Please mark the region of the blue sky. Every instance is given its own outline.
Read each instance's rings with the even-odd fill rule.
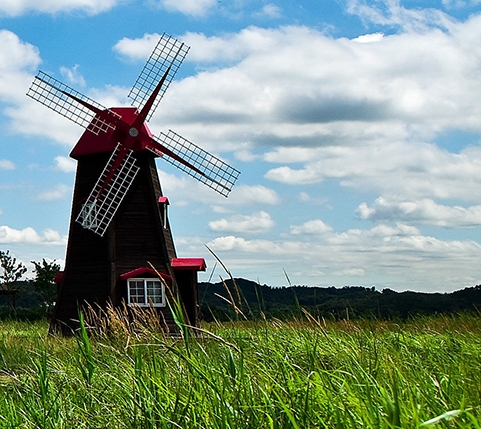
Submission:
[[[481,2],[477,0],[412,1],[380,0],[268,1],[232,0],[3,0],[0,5],[0,122],[3,132],[0,141],[0,246],[28,265],[43,258],[64,261],[75,167],[68,154],[84,130],[24,95],[39,68],[108,107],[127,104],[126,96],[161,33],[165,32],[192,46],[189,53],[149,125],[154,134],[171,129],[222,158],[243,173],[227,200],[164,162],[157,161],[163,190],[170,200],[170,220],[180,257],[205,257],[209,268],[199,279],[226,277],[205,247],[212,249],[234,275],[277,286],[287,284],[286,272],[292,284],[327,286],[361,285],[383,289],[448,292],[481,283]]]

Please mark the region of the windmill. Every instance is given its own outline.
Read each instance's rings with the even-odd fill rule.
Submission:
[[[147,124],[189,50],[187,45],[163,33],[128,95],[133,106],[107,108],[39,70],[26,95],[86,129],[70,154],[77,164],[65,268],[58,278],[58,296],[50,330],[66,332],[77,326],[78,306],[86,303],[103,308],[110,302],[116,307],[124,302],[131,306],[154,307],[168,325],[170,315],[166,308],[164,282],[171,285],[181,298],[191,324],[197,323],[197,272],[206,268],[203,258],[177,258],[167,214],[168,199],[162,193],[154,158],[160,157],[225,197],[231,190],[240,172],[169,129],[155,138]],[[158,278],[158,272],[164,280]]]

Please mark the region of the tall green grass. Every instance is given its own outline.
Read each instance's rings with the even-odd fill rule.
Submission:
[[[480,428],[481,376],[481,318],[473,316],[415,318],[406,322],[357,321],[327,322],[306,316],[291,322],[272,321],[217,323],[203,326],[204,331],[185,338],[169,338],[157,329],[140,328],[129,323],[108,333],[99,329],[88,335],[89,325],[85,322],[78,335],[71,338],[48,336],[46,323],[29,325],[15,322],[0,323],[0,427],[7,428],[361,428]]]

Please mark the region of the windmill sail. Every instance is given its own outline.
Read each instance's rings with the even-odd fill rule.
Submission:
[[[168,70],[167,77],[146,119],[148,122],[173,79],[183,60],[189,51],[190,47],[168,35],[164,33],[152,53],[128,95],[128,97],[132,100],[132,104],[141,110],[159,81],[159,78],[165,74]]]
[[[103,236],[135,178],[139,169],[133,156],[133,150],[150,150],[181,170],[222,195],[227,197],[239,175],[239,171],[172,131],[161,133],[157,139],[143,129],[144,121],[148,121],[168,88],[183,60],[190,48],[183,43],[169,36],[164,33],[145,65],[128,96],[136,108],[133,120],[106,108],[43,72],[39,71],[27,93],[28,96],[97,135],[110,130],[117,130],[115,136],[119,142],[92,191],[82,207],[76,219],[83,227]],[[111,139],[115,137],[109,134],[107,138]]]
[[[98,118],[92,110],[75,100],[72,96],[81,100],[99,110],[106,111],[114,117],[118,115],[91,99],[43,72],[39,71],[27,93],[28,96],[60,114],[97,135],[101,132],[105,132],[115,127],[110,122],[104,121]]]
[[[165,147],[184,160],[185,164],[165,154],[162,156],[165,160],[227,198],[239,175],[240,172],[223,161],[182,137],[171,130],[167,134],[161,133],[157,140],[160,145]],[[195,169],[188,167],[187,163],[193,166]]]
[[[121,144],[119,143],[109,159],[97,182],[88,198],[83,205],[79,214],[76,219],[85,229],[89,229],[101,236],[103,236],[132,183],[139,169],[132,155],[133,151],[129,150],[122,163],[116,171],[115,176],[106,183],[106,179],[113,166],[116,157],[119,155]]]

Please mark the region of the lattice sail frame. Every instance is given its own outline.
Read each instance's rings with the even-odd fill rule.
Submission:
[[[96,135],[115,129],[122,117],[116,113],[43,72],[39,71],[27,93],[29,97],[62,115]],[[231,190],[240,172],[169,129],[167,134],[163,133],[157,138],[153,136],[151,145],[147,144],[145,148],[150,150],[181,170],[226,197]],[[132,183],[139,169],[130,149],[109,183],[105,183],[115,160],[118,156],[122,143],[118,143],[95,186],[76,219],[83,227],[103,236]],[[149,111],[144,120],[148,121],[151,117],[178,70],[190,47],[164,33],[152,53],[128,95],[140,113],[146,104]],[[147,101],[165,74],[165,79],[152,105]],[[102,120],[95,114],[95,110],[105,113]],[[175,156],[187,162],[191,166],[182,164]],[[172,151],[170,156],[162,150]]]
[[[165,33],[164,32],[130,91],[128,95],[132,102],[132,105],[141,110],[147,100],[159,81],[159,78],[170,68],[168,75],[146,119],[148,122],[154,113],[164,94],[167,90],[176,73],[188,52],[190,47]]]
[[[101,236],[103,236],[136,176],[139,170],[133,155],[133,151],[129,150],[124,160],[117,170],[113,178],[105,185],[105,180],[120,150],[121,144],[119,143],[109,159],[91,193],[82,207],[76,219],[85,229],[89,229]]]
[[[171,129],[167,134],[161,133],[156,140],[163,146],[167,148],[199,170],[200,173],[194,170],[165,154],[163,155],[163,159],[202,183],[226,197],[231,190],[240,174],[240,172],[215,156],[207,152],[198,146],[172,131]]]
[[[90,104],[100,110],[108,111],[114,117],[120,117],[116,113],[106,108],[100,104],[43,72],[39,71],[26,95],[42,104],[93,133],[97,135],[101,132],[106,132],[114,127],[111,123],[103,121],[96,117],[94,112],[70,97],[69,95],[76,97]]]

